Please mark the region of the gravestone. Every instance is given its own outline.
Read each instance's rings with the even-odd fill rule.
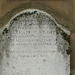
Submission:
[[[70,56],[67,52],[70,46],[69,41],[70,32],[66,29],[60,26],[51,15],[47,14],[47,13],[40,10],[34,9],[29,9],[21,12],[14,16],[3,29],[1,32],[2,34],[2,39],[0,41],[0,71],[0,75],[70,75]]]

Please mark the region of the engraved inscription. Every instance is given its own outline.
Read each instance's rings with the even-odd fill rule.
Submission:
[[[62,36],[60,32],[57,35],[57,26],[56,24],[48,14],[39,10],[34,10],[32,11],[28,10],[18,15],[11,20],[9,24],[9,27],[4,30],[2,34],[3,34],[2,42],[0,48],[2,51],[3,49],[3,58],[1,62],[2,62],[0,70],[0,74],[3,75],[69,75],[69,65],[68,61],[69,61],[69,57],[64,50],[68,48],[69,45],[67,41],[64,42],[63,35]],[[64,57],[65,56],[68,60],[64,60],[66,59]],[[63,53],[64,51],[64,55],[63,57],[62,51]],[[66,44],[64,47],[65,42]],[[62,48],[65,47],[64,49]],[[63,41],[63,45],[62,43]]]

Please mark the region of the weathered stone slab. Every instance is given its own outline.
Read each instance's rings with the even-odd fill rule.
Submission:
[[[39,10],[33,9],[30,9],[23,11],[19,13],[10,20],[8,24],[4,28],[2,32],[2,38],[0,44],[0,54],[1,58],[0,63],[0,75],[70,75],[70,55],[67,54],[66,49],[67,51],[70,46],[69,43],[69,38],[70,32],[67,30],[63,28],[58,24],[57,23],[50,15],[45,12]]]

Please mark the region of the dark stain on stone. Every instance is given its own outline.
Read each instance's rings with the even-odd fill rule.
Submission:
[[[62,34],[64,38],[64,40],[68,41],[69,45],[70,43],[70,35],[67,35],[64,31]]]
[[[11,27],[14,21],[15,20],[11,20],[10,24],[10,28]]]
[[[58,27],[56,27],[56,34],[60,34],[64,37],[61,37],[69,43],[70,46],[70,35],[66,34],[63,30]]]
[[[22,14],[18,15],[21,17],[24,15]],[[17,18],[17,17],[16,16],[16,18]]]
[[[7,38],[10,39],[10,37]]]
[[[43,62],[46,62],[46,59],[43,59]]]
[[[8,33],[9,30],[6,28],[5,28],[2,34],[4,35],[4,34]]]
[[[14,21],[17,21],[17,18],[14,18]]]
[[[73,51],[72,50],[70,47],[67,51],[66,49],[67,54],[69,54]]]
[[[32,12],[28,12],[22,13],[26,16],[31,15],[33,14],[36,14],[38,12],[36,11]]]
[[[34,11],[34,14],[38,12],[36,11]]]
[[[32,22],[31,24],[28,25],[32,26]]]

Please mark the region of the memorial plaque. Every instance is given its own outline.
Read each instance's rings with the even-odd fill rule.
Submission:
[[[1,55],[0,62],[0,75],[70,75],[70,55],[66,52],[69,48],[70,47],[69,42],[69,38],[70,32],[62,27],[48,14],[47,13],[40,10],[34,9],[29,9],[24,11],[23,11],[14,16],[3,29],[1,33],[2,33],[2,39],[0,41],[0,57]]]

